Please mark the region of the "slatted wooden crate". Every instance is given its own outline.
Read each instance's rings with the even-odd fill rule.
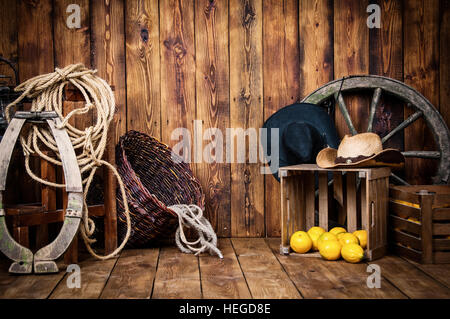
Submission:
[[[389,209],[390,215],[389,219],[390,227],[390,245],[396,253],[421,263],[450,263],[450,185],[419,185],[417,186],[390,186],[390,192]]]
[[[352,232],[358,229],[365,229],[368,233],[368,240],[366,252],[366,256],[370,261],[381,257],[385,254],[387,247],[387,221],[389,178],[391,171],[388,167],[374,168],[353,168],[323,169],[314,164],[305,164],[279,168],[281,187],[281,239],[280,254],[290,254],[290,237],[296,231],[307,230],[313,226],[319,226],[327,230],[329,225],[329,206],[331,202],[339,206],[338,223],[345,225],[346,220],[347,231]],[[316,208],[315,191],[316,177],[318,181],[318,210]],[[329,189],[328,174],[333,175],[333,193]],[[319,213],[318,225],[315,222],[315,210]],[[360,180],[360,187],[358,191],[357,176]],[[336,201],[331,201],[332,197]]]

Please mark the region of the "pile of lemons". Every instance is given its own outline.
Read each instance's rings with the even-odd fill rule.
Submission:
[[[341,257],[349,263],[359,263],[364,257],[364,250],[367,245],[367,232],[364,230],[358,230],[352,233],[348,233],[344,227],[334,227],[328,233],[321,227],[313,226],[307,232],[303,231],[298,231],[293,234],[290,239],[290,245],[293,251],[302,254],[309,252],[311,250],[318,251],[322,257],[327,260],[339,260]]]

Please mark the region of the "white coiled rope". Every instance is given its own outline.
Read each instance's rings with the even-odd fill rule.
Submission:
[[[216,254],[220,258],[224,258],[221,252],[217,247],[217,237],[210,223],[203,215],[202,209],[196,205],[174,205],[167,207],[174,211],[178,216],[179,222],[179,226],[176,232],[175,238],[176,244],[181,251],[185,253],[193,253],[197,255],[204,252],[208,252],[211,254]],[[198,239],[192,242],[188,241],[184,233],[184,227],[192,228],[198,233]]]

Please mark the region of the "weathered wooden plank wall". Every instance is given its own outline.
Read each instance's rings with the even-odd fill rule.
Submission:
[[[134,1],[114,0],[92,1],[83,0],[27,1],[0,0],[0,55],[17,62],[21,80],[73,63],[81,62],[94,69],[114,87],[117,104],[117,122],[116,139],[127,130],[134,129],[154,135],[173,147],[178,140],[170,140],[173,130],[180,127],[189,128],[192,141],[203,142],[203,147],[190,146],[192,153],[192,169],[199,178],[206,194],[207,214],[220,236],[279,236],[279,184],[270,176],[260,175],[260,163],[244,163],[206,163],[201,158],[203,151],[210,152],[211,148],[202,149],[218,131],[203,132],[209,128],[219,128],[224,135],[223,159],[227,158],[225,128],[259,128],[269,116],[285,105],[300,100],[313,90],[331,80],[352,74],[378,74],[395,78],[415,87],[433,103],[446,120],[450,122],[450,70],[449,66],[450,0],[272,0],[144,0]],[[375,131],[383,135],[412,113],[402,103],[393,103],[384,97],[374,123]],[[431,149],[430,136],[423,122],[419,121],[388,142],[390,146]],[[370,96],[350,97],[347,103],[357,129],[366,128]],[[406,177],[413,182],[426,182],[434,166],[429,160],[408,160]],[[69,2],[81,7],[81,29],[68,29],[66,9]],[[381,6],[381,29],[367,28],[367,6],[373,2]],[[349,132],[338,110],[335,120],[340,134]],[[210,146],[219,145],[215,139]]]

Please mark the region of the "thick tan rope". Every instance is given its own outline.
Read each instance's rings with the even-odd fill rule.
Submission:
[[[27,97],[32,99],[31,111],[55,111],[63,121],[58,128],[66,129],[75,150],[79,149],[83,150],[77,157],[80,172],[88,176],[83,180],[84,196],[84,201],[81,233],[83,239],[90,254],[98,259],[108,259],[115,256],[123,249],[131,233],[131,223],[127,199],[123,182],[115,167],[102,159],[106,147],[108,128],[114,116],[115,108],[115,101],[113,93],[107,82],[95,75],[96,70],[87,69],[83,64],[73,64],[62,69],[56,68],[55,72],[34,77],[16,87],[15,91],[23,92],[16,100],[7,106],[5,111],[8,122],[10,121],[10,109]],[[95,228],[94,222],[89,218],[86,200],[90,186],[97,169],[105,164],[114,174],[117,178],[124,204],[127,223],[127,232],[125,238],[117,249],[108,255],[102,256],[95,253],[91,246],[96,240],[92,238]],[[30,177],[39,182],[49,186],[62,188],[66,185],[52,182],[42,179],[32,172],[29,163],[30,154],[36,153],[45,160],[56,165],[62,166],[55,140],[49,128],[33,124],[30,130],[21,133],[20,140],[25,158],[25,168]],[[75,109],[63,117],[63,89],[69,83],[73,84],[82,94],[86,102],[84,107]],[[70,118],[75,115],[87,113],[91,109],[97,110],[96,123],[84,130],[79,129],[69,123]],[[41,151],[38,144],[42,143],[56,154],[56,158],[52,158]]]

